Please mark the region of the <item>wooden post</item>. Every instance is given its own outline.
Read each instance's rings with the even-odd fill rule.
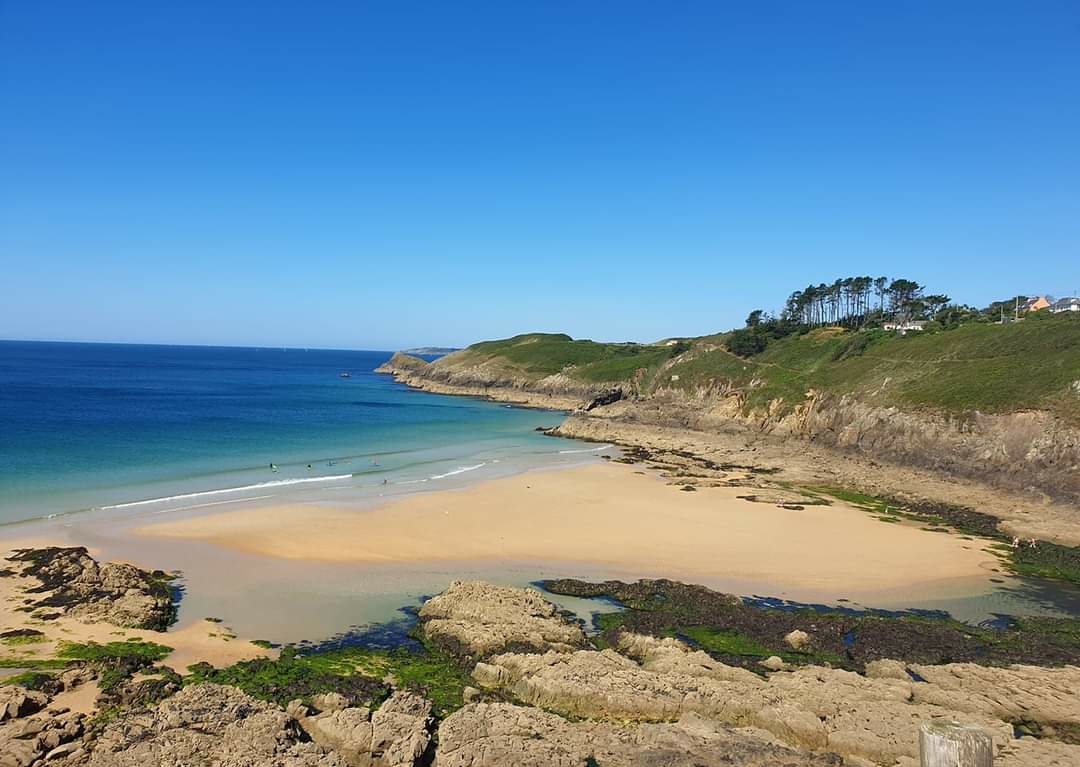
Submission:
[[[979,727],[952,721],[923,722],[920,726],[920,767],[993,767],[993,743],[989,734]]]

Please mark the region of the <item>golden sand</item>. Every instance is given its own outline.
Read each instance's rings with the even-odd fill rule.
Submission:
[[[996,569],[997,560],[977,542],[905,525],[883,523],[864,511],[839,503],[829,506],[808,506],[799,511],[738,499],[745,489],[718,487],[686,492],[623,464],[601,464],[560,471],[538,472],[485,482],[462,490],[415,495],[368,510],[347,510],[318,505],[291,505],[244,509],[145,525],[136,529],[136,535],[196,541],[259,555],[296,560],[361,563],[551,561],[586,564],[623,572],[699,581],[728,578],[772,584],[779,591],[787,588],[846,594],[871,593],[987,574]]]

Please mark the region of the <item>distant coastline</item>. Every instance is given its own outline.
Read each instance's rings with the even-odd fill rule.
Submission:
[[[425,347],[418,347],[404,350],[401,352],[407,354],[428,355],[445,355],[462,350],[456,347],[447,347],[427,346]]]

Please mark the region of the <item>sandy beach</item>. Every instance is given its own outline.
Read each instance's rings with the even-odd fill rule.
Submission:
[[[839,503],[795,510],[739,499],[746,489],[716,486],[687,493],[642,470],[622,464],[600,464],[565,470],[532,473],[486,482],[458,491],[415,495],[368,510],[340,510],[327,505],[271,506],[208,514],[138,526],[133,533],[148,538],[203,542],[229,550],[289,560],[370,564],[497,561],[582,563],[624,573],[702,581],[725,579],[770,584],[774,593],[791,588],[848,596],[914,588],[986,575],[997,570],[998,560],[978,541],[880,521],[864,511]]]

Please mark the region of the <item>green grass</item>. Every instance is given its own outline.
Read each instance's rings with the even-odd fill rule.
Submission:
[[[1080,393],[1072,387],[1080,378],[1080,317],[1037,314],[1007,326],[973,323],[954,329],[901,336],[881,330],[850,331],[839,328],[819,328],[773,341],[762,353],[744,359],[726,350],[727,333],[685,340],[669,346],[575,340],[564,334],[526,334],[507,339],[477,343],[454,355],[452,366],[492,365],[508,374],[536,380],[559,372],[582,382],[620,384],[635,381],[646,395],[661,386],[690,390],[724,384],[741,394],[746,412],[763,409],[778,399],[786,413],[805,400],[810,390],[853,395],[872,404],[966,415],[974,412],[1005,413],[1029,409],[1047,410],[1080,425]],[[671,366],[658,376],[659,368],[670,361]]]
[[[739,358],[719,347],[673,365],[670,372],[679,376],[679,385],[688,388],[725,380],[745,392],[748,409],[781,397],[788,409],[803,400],[810,389],[857,396],[875,404],[962,414],[975,412],[1005,413],[1026,409],[1047,409],[1074,423],[1080,423],[1080,396],[1071,387],[1080,377],[1080,318],[1038,315],[1010,325],[969,324],[953,330],[900,336],[882,331],[847,331],[820,329],[775,341],[763,352],[748,359]]]
[[[473,345],[455,355],[455,364],[474,365],[494,360],[503,364],[508,371],[530,378],[537,379],[564,372],[579,380],[594,383],[617,383],[630,380],[639,369],[653,370],[683,348],[682,346],[656,346],[633,343],[601,343],[588,340],[574,340],[564,334],[528,334],[502,340],[481,342]]]

